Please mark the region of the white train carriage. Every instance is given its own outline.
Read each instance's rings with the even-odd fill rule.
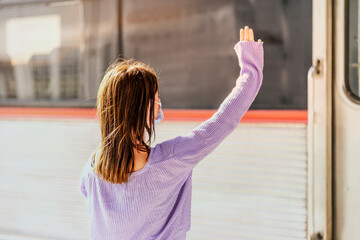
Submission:
[[[194,169],[193,178],[192,226],[187,239],[306,239],[307,219],[307,153],[306,149],[307,125],[307,111],[263,111],[251,110],[246,114],[236,130],[211,154]],[[8,236],[51,239],[86,239],[88,227],[87,222],[87,209],[79,191],[77,183],[80,171],[90,154],[100,142],[100,131],[98,121],[93,110],[75,109],[37,109],[25,108],[21,110],[13,108],[2,108],[0,129],[1,137],[0,152],[2,153],[0,181],[3,194],[1,198],[0,239],[12,239]],[[187,133],[216,112],[212,110],[178,110],[164,109],[165,119],[156,128],[155,144],[176,136]]]
[[[360,239],[360,193],[358,168],[360,151],[360,86],[359,67],[360,5],[358,0],[313,0],[312,59],[314,66],[310,68],[308,76],[308,110],[251,110],[247,112],[234,132],[194,169],[193,178],[192,213],[192,226],[187,239],[271,239],[285,240]],[[78,180],[81,169],[100,140],[100,128],[93,108],[54,108],[16,107],[9,101],[0,110],[0,239],[87,239],[88,229],[87,209],[78,188]],[[212,115],[216,110],[165,109],[165,120],[156,127],[156,138],[153,145],[178,135],[185,134]],[[80,11],[84,6],[81,1],[64,1],[58,6],[66,12],[66,7],[75,4]],[[95,63],[89,58],[82,67],[89,68]],[[0,80],[6,78],[8,73],[3,71]],[[32,60],[41,66],[41,58]],[[5,1],[5,5],[11,5],[15,2]],[[57,21],[52,18],[53,24]]]

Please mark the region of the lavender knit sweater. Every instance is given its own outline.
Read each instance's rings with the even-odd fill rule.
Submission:
[[[128,182],[124,184],[113,184],[105,182],[102,178],[93,173],[90,158],[82,171],[79,186],[81,192],[85,197],[89,215],[89,239],[101,240],[186,240],[186,232],[190,230],[191,220],[192,170],[199,162],[212,152],[225,138],[231,134],[254,100],[262,83],[263,73],[263,43],[242,41],[233,46],[238,57],[241,70],[235,86],[212,117],[200,124],[185,136],[178,136],[160,143],[151,149],[149,160],[143,168],[131,174]]]

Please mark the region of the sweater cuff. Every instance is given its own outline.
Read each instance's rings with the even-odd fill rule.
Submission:
[[[251,41],[240,41],[235,44],[234,49],[237,55],[239,63],[239,65],[242,69],[245,64],[255,64],[257,68],[262,70],[263,69],[264,61],[263,42],[260,43]]]

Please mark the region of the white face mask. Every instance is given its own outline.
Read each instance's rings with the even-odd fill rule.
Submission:
[[[162,121],[160,120],[163,120],[164,116],[162,109],[163,108],[160,108],[159,113],[157,119],[156,119],[154,124],[156,125],[157,124]]]

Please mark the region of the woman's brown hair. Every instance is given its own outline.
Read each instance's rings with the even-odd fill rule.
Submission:
[[[97,150],[101,148],[94,169],[95,173],[100,174],[104,180],[113,183],[124,183],[128,181],[129,174],[134,171],[134,148],[140,151],[148,153],[147,162],[149,157],[152,134],[155,135],[154,120],[154,101],[153,101],[158,90],[158,80],[155,71],[147,65],[135,59],[126,60],[119,57],[106,71],[98,89],[97,100],[97,115],[100,122],[101,134],[101,143]],[[145,129],[148,134],[148,141],[144,142]],[[92,161],[94,162],[96,151],[92,154]],[[147,122],[149,116],[150,127]]]

